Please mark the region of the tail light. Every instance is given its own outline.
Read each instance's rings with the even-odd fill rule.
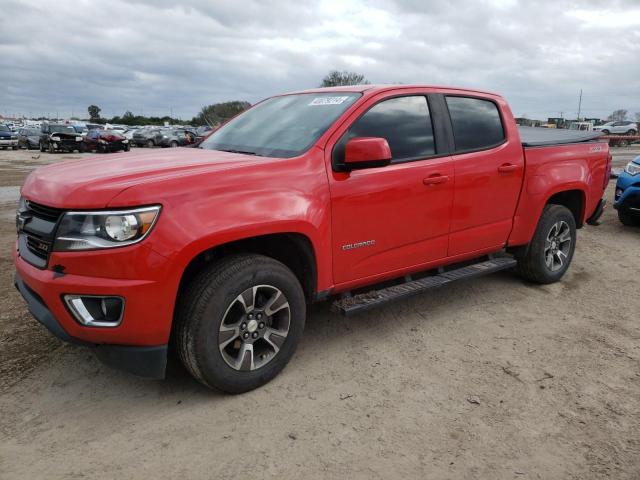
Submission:
[[[603,191],[607,186],[610,180],[611,173],[612,169],[612,156],[611,152],[608,152],[607,157],[607,163],[605,173],[603,188]]]

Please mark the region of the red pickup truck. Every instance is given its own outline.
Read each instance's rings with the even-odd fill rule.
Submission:
[[[332,297],[335,309],[347,315],[458,280],[513,267],[527,280],[545,284],[558,281],[570,266],[576,243],[576,230],[586,223],[596,223],[604,207],[603,195],[612,162],[606,143],[593,138],[594,132],[519,130],[503,97],[475,90],[422,86],[366,86],[309,90],[263,100],[210,135],[199,147],[113,155],[106,163],[103,158],[74,160],[40,168],[29,175],[22,189],[17,215],[16,284],[34,316],[59,338],[92,347],[105,363],[148,377],[164,377],[169,345],[174,347],[187,369],[204,385],[236,394],[264,385],[285,367],[302,335],[308,303]]]

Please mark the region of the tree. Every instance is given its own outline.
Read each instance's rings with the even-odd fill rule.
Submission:
[[[245,110],[251,106],[250,102],[242,101],[230,101],[210,105],[202,107],[200,113],[191,121],[195,125],[208,125],[212,127],[219,125],[227,121],[239,113]]]
[[[365,84],[371,83],[361,74],[353,72],[332,70],[327,76],[325,76],[320,87],[345,86]]]
[[[607,118],[608,121],[622,121],[626,120],[628,112],[627,110],[623,109],[618,109],[611,113]]]
[[[101,110],[98,106],[94,105],[89,105],[88,110],[89,116],[91,121],[96,121],[100,120],[100,112]]]

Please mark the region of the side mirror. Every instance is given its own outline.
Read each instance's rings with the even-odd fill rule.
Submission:
[[[354,169],[380,167],[390,164],[392,157],[390,148],[386,139],[379,137],[356,137],[349,140],[345,147],[345,151],[344,162],[347,168]]]

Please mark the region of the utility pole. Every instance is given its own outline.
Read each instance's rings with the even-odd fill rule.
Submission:
[[[580,89],[579,99],[578,112],[578,116],[577,120],[579,121],[581,120],[580,116],[581,112],[582,94],[582,89]]]

